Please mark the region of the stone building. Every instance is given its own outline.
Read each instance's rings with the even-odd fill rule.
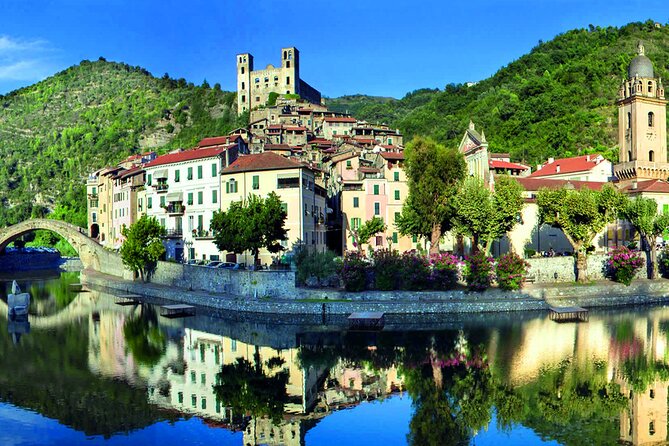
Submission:
[[[300,78],[300,65],[299,52],[295,46],[281,49],[281,67],[275,67],[271,64],[267,65],[265,69],[255,71],[253,56],[249,53],[237,54],[237,96],[238,114],[267,105],[271,93],[278,95],[297,95],[309,102],[316,104],[321,104],[321,93]]]
[[[620,162],[614,168],[615,176],[622,182],[628,182],[634,179],[669,179],[669,164],[667,160],[666,105],[665,93],[661,78],[656,77],[652,62],[645,54],[645,49],[641,41],[638,46],[638,54],[631,62],[628,68],[628,79],[624,80],[619,90],[618,108],[619,156]]]

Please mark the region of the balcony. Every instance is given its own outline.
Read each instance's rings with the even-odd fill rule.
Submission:
[[[179,228],[175,229],[170,229],[166,230],[166,234],[165,232],[164,238],[181,238],[183,235],[183,230]]]
[[[167,183],[157,183],[153,185],[154,188],[157,193],[163,193],[168,191],[168,187],[169,187]]]
[[[181,203],[179,202],[170,202],[165,208],[166,211],[170,216],[183,215],[186,207]]]
[[[209,239],[210,240],[214,238],[214,233],[210,230],[194,229],[193,232],[193,237],[197,240],[205,240]]]

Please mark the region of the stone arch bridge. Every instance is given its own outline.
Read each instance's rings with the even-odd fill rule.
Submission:
[[[78,253],[84,268],[115,276],[122,277],[127,274],[120,257],[117,253],[106,249],[82,232],[83,229],[63,221],[46,219],[31,219],[8,227],[0,229],[0,253],[4,253],[7,245],[23,235],[38,230],[46,230],[51,231],[61,236],[69,242]]]

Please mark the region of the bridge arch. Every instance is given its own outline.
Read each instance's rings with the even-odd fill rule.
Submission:
[[[68,241],[78,253],[84,268],[121,276],[123,275],[123,266],[118,254],[106,250],[94,240],[84,233],[83,229],[69,223],[57,220],[43,219],[32,219],[7,227],[0,230],[0,253],[4,253],[6,246],[13,241],[26,234],[38,230],[49,230],[59,235]]]

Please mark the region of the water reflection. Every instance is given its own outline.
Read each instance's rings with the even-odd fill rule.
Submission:
[[[0,401],[30,409],[103,441],[107,437],[125,434],[129,444],[137,430],[167,420],[171,429],[180,430],[190,416],[205,420],[204,429],[237,432],[241,445],[308,445],[310,436],[326,431],[333,444],[350,425],[320,423],[342,410],[354,410],[362,403],[371,408],[361,423],[374,423],[386,400],[410,397],[412,404],[406,427],[407,435],[395,439],[397,444],[432,445],[468,444],[481,437],[498,444],[518,444],[518,435],[530,432],[538,443],[553,441],[567,445],[623,443],[637,445],[662,444],[667,441],[669,366],[667,347],[669,310],[660,307],[591,314],[589,324],[558,324],[541,315],[513,323],[490,317],[485,324],[432,323],[428,331],[402,331],[389,319],[390,329],[371,333],[346,331],[340,327],[290,321],[270,327],[260,321],[227,319],[205,314],[194,318],[170,319],[159,317],[153,304],[118,306],[113,296],[96,291],[74,295],[68,288],[78,277],[65,275],[62,279],[27,282],[21,286],[35,293],[26,328],[8,320],[6,310],[0,320],[7,327],[0,339]],[[376,443],[363,428],[356,436],[362,444]]]

